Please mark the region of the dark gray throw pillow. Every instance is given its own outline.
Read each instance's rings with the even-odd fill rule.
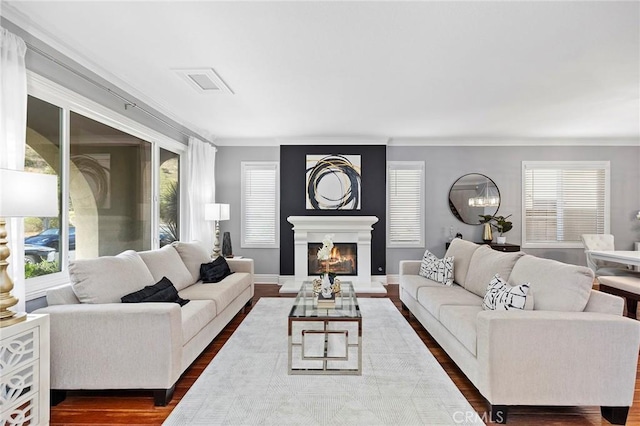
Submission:
[[[201,280],[205,283],[216,283],[220,281],[233,273],[230,269],[224,257],[220,256],[213,261],[209,263],[201,264],[200,271],[200,276]]]
[[[181,298],[173,284],[167,277],[163,277],[159,282],[151,286],[147,286],[140,290],[126,295],[121,298],[122,303],[162,302],[171,302],[180,304],[182,307],[191,300]]]

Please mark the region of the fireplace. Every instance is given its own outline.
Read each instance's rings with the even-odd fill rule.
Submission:
[[[339,276],[357,276],[357,243],[335,243],[328,261],[321,261],[317,257],[318,250],[322,247],[322,243],[308,243],[308,275],[312,276],[321,274],[327,271],[327,262],[329,267],[329,272],[333,273]]]
[[[371,250],[372,226],[379,221],[376,216],[290,216],[287,220],[293,225],[294,237],[294,276],[292,280],[285,281],[281,287],[280,293],[297,293],[303,281],[317,278],[324,271],[323,264],[310,268],[310,260],[316,259],[317,247],[326,235],[332,235],[332,241],[342,249],[343,245],[355,246],[352,270],[349,278],[345,277],[344,281],[350,281],[358,293],[386,293],[386,289],[380,282],[372,281],[371,266]],[[317,244],[314,253],[310,252],[311,244]],[[329,272],[335,272],[339,275],[347,275],[333,269]]]

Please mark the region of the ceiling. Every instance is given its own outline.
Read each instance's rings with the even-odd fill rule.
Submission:
[[[226,145],[242,139],[377,138],[400,140],[428,139],[441,141],[588,138],[640,138],[640,2],[393,2],[291,2],[141,1],[107,2],[85,1],[3,1],[20,16],[26,17],[29,32],[37,29],[66,54],[176,120],[204,136]],[[213,68],[234,93],[200,94],[174,71],[188,68]]]

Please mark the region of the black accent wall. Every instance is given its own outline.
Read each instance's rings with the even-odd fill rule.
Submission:
[[[372,238],[372,275],[382,275],[386,273],[386,145],[338,146],[304,146],[282,145],[280,149],[280,200],[280,275],[294,275],[294,253],[292,225],[286,220],[290,216],[376,216],[380,220],[373,225]],[[306,210],[306,181],[305,170],[307,154],[322,154],[361,155],[361,210]]]

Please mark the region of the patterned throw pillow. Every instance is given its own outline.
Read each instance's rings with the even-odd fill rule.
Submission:
[[[419,275],[432,280],[449,286],[453,284],[454,276],[453,271],[454,257],[447,257],[443,259],[438,258],[428,250],[426,250],[423,257],[419,273]]]
[[[497,274],[493,278],[488,286],[483,302],[483,310],[508,310],[517,309],[524,310],[527,298],[527,294],[529,290],[529,283],[513,286],[510,285]]]

